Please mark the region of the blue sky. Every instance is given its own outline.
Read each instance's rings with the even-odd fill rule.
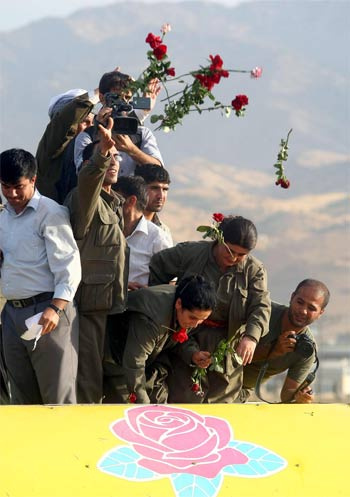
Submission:
[[[21,27],[31,22],[48,16],[59,17],[65,17],[77,10],[88,7],[96,7],[111,4],[116,2],[112,0],[22,0],[2,0],[0,3],[0,31],[7,31]],[[248,0],[215,0],[216,2],[228,5],[235,5],[241,1],[250,1]],[[180,0],[160,0],[159,1],[170,3],[176,3]],[[140,0],[144,3],[155,3],[157,0]],[[190,0],[181,0],[182,1],[192,1]],[[196,0],[200,3],[202,0]]]

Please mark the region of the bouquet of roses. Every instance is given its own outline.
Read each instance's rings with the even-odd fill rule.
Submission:
[[[183,118],[191,112],[201,113],[206,110],[208,111],[221,109],[228,117],[232,108],[233,108],[237,117],[243,116],[249,101],[246,95],[237,95],[232,101],[230,105],[224,104],[217,100],[212,93],[214,86],[220,83],[221,78],[228,78],[230,72],[249,73],[254,80],[262,76],[262,70],[259,66],[251,70],[224,69],[221,55],[209,55],[209,64],[177,77],[176,72],[167,54],[169,48],[164,43],[164,36],[172,30],[170,24],[164,24],[161,29],[161,37],[150,32],[145,41],[151,46],[147,54],[149,65],[142,73],[140,77],[133,84],[133,92],[147,93],[147,89],[151,82],[157,79],[163,86],[166,92],[164,111],[161,115],[151,115],[151,123],[159,122],[158,128],[165,131],[174,130],[177,124],[181,124]],[[183,85],[181,89],[170,95],[166,84],[175,81]],[[207,97],[214,103],[206,109],[202,107]]]

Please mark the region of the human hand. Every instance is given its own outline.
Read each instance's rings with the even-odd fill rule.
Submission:
[[[248,336],[244,336],[241,340],[236,349],[236,353],[242,358],[243,367],[247,364],[251,363],[254,353],[256,346],[257,345],[255,341]]]
[[[101,125],[101,124],[98,125],[100,138],[99,147],[100,152],[101,154],[106,156],[111,148],[115,146],[115,142],[113,138],[112,139],[113,119],[109,116],[106,127]]]
[[[307,386],[295,394],[294,399],[296,403],[310,403],[314,402],[314,398],[313,391],[310,386]]]
[[[96,119],[98,123],[102,124],[104,127],[107,123],[107,121],[110,116],[112,112],[112,108],[110,107],[104,106],[103,105],[96,116]]]
[[[144,93],[144,96],[150,98],[151,100],[151,106],[150,110],[154,110],[153,109],[156,103],[157,97],[159,94],[161,90],[161,86],[159,81],[156,77],[149,82],[147,89]]]
[[[120,134],[115,134],[113,137],[115,141],[115,145],[118,150],[118,151],[122,151],[128,154],[132,153],[133,150],[136,146],[132,141],[128,135]]]
[[[59,316],[53,308],[47,307],[43,312],[38,323],[40,325],[42,325],[42,329],[41,334],[44,335],[51,332],[52,331],[57,327],[59,320]]]
[[[146,286],[148,285],[143,285],[136,282],[128,282],[128,290],[133,291],[139,289],[148,287]]]
[[[209,352],[205,351],[197,351],[192,354],[192,358],[191,359],[193,363],[197,366],[201,368],[207,368],[211,363],[211,355]]]
[[[77,134],[84,131],[89,127],[93,125],[94,116],[93,113],[90,113],[82,122],[78,124],[78,129]]]
[[[294,331],[286,331],[282,333],[279,335],[276,345],[274,349],[274,355],[279,355],[280,356],[293,351],[295,347],[296,341],[295,337],[294,339],[295,333]]]

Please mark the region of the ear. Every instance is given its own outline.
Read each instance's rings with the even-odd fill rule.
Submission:
[[[104,94],[103,94],[99,92],[99,99],[101,104],[104,105],[105,105],[105,99]]]
[[[175,302],[175,308],[177,311],[182,309],[182,303],[181,298],[177,298],[177,300]]]
[[[34,185],[35,185],[37,178],[36,174],[35,177],[34,175],[32,179],[31,177],[30,183]]]
[[[129,206],[133,207],[134,208],[137,202],[137,197],[135,195],[131,195],[127,198],[127,202],[129,202]]]
[[[317,319],[319,319],[322,314],[324,313],[325,309],[322,309],[320,312],[320,313]]]

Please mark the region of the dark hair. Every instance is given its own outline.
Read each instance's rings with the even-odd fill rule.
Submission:
[[[322,282],[318,280],[307,278],[300,282],[293,293],[294,296],[297,293],[300,288],[307,286],[311,287],[315,287],[323,296],[323,300],[322,309],[326,307],[328,303],[330,298],[330,294],[329,290],[326,285]]]
[[[20,178],[23,177],[31,180],[37,173],[37,163],[35,158],[30,152],[20,149],[13,148],[6,150],[0,154],[0,178],[4,183],[13,184],[17,183]]]
[[[154,164],[144,164],[140,165],[136,165],[134,174],[136,176],[140,176],[145,180],[146,184],[149,184],[155,182],[170,184],[171,180],[168,171],[164,167]]]
[[[99,85],[99,92],[104,95],[105,93],[109,92],[117,86],[121,90],[128,88],[133,80],[132,80],[131,76],[122,73],[118,71],[113,71],[111,72],[104,73],[100,80]]]
[[[136,176],[121,176],[115,185],[113,185],[113,189],[122,195],[126,199],[132,195],[134,195],[137,199],[136,208],[140,211],[144,211],[146,207],[148,201],[148,197],[146,184],[142,177]]]
[[[241,216],[226,216],[220,224],[219,228],[222,230],[224,241],[233,244],[238,245],[246,249],[251,250],[255,248],[257,241],[257,231],[255,225],[249,220]]]
[[[216,291],[212,282],[208,281],[201,275],[194,275],[183,278],[177,286],[175,294],[175,301],[180,297],[182,307],[189,310],[198,309],[203,310],[214,309],[216,304]]]

